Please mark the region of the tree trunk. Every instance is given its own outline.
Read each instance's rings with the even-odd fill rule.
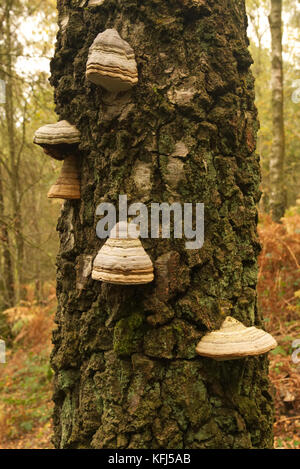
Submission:
[[[14,282],[13,270],[13,266],[9,236],[7,226],[5,219],[4,194],[3,189],[1,163],[0,165],[0,238],[2,249],[3,262],[1,275],[1,279],[3,284],[4,292],[3,291],[4,306],[8,308],[13,306],[15,301]]]
[[[271,30],[272,44],[272,119],[273,123],[272,130],[273,137],[272,148],[270,163],[270,181],[271,187],[270,202],[270,206],[273,220],[277,222],[284,216],[286,205],[286,194],[284,171],[285,149],[284,118],[283,77],[282,42],[282,0],[271,0],[271,12],[269,17],[269,21]]]
[[[52,69],[51,83],[55,88],[56,111],[60,119],[67,119],[81,130],[82,200],[65,202],[58,224],[60,236],[57,281],[58,306],[52,363],[55,374],[54,444],[59,448],[272,448],[273,403],[269,391],[267,357],[263,356],[225,362],[218,362],[195,355],[195,346],[208,330],[217,329],[228,313],[248,326],[262,324],[256,300],[257,260],[260,246],[256,230],[260,175],[259,162],[255,150],[257,123],[253,78],[249,69],[252,61],[247,49],[245,0],[199,0],[99,1],[96,7],[73,1],[69,8],[63,0],[58,0],[60,27]],[[93,281],[90,276],[91,261],[105,241],[96,237],[96,208],[102,200],[118,204],[119,194],[127,194],[129,202],[205,203],[205,242],[201,250],[187,250],[182,239],[142,239],[143,245],[155,265],[155,281],[145,286],[119,286]],[[114,28],[134,48],[139,72],[139,84],[130,91],[114,96],[86,80],[85,67],[89,48],[96,36],[108,28]]]
[[[18,117],[15,111],[13,90],[15,85],[14,80],[14,69],[12,59],[14,52],[14,48],[17,44],[13,44],[13,28],[11,24],[14,12],[12,8],[16,6],[13,0],[7,1],[4,16],[5,20],[4,37],[5,62],[6,80],[6,90],[5,115],[7,132],[8,152],[8,166],[10,170],[9,179],[9,188],[11,201],[12,205],[14,238],[15,242],[15,299],[17,303],[23,296],[23,272],[24,250],[24,243],[22,225],[22,212],[20,198],[20,155],[17,148],[16,121]]]

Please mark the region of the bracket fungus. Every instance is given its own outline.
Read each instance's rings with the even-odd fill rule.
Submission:
[[[64,160],[60,175],[58,179],[54,185],[50,189],[48,193],[48,198],[73,199],[80,199],[80,176],[77,164],[77,156],[71,155]]]
[[[219,330],[210,332],[201,339],[196,348],[196,351],[199,355],[212,358],[219,361],[238,359],[248,356],[253,356],[263,354],[273,349],[277,346],[276,340],[268,333],[254,326],[248,327],[244,326],[242,323],[231,317],[227,316]]]
[[[138,75],[134,52],[130,45],[120,37],[119,33],[114,29],[108,29],[98,35],[90,47],[86,68],[86,76],[88,80],[102,87],[111,92],[119,92],[128,90],[138,82]]]
[[[39,128],[35,133],[33,142],[41,146],[46,154],[58,160],[64,160],[68,156],[76,151],[80,140],[80,133],[75,126],[71,125],[68,121],[63,120],[53,124],[48,124]]]
[[[130,225],[126,222],[119,222],[114,227],[110,233],[109,237],[98,253],[93,264],[92,279],[108,283],[128,285],[135,284],[145,284],[151,282],[154,278],[152,261],[144,249],[141,242],[138,238],[138,232],[133,233],[131,229],[133,225]]]

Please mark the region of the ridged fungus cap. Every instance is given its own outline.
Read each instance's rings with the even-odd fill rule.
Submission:
[[[263,354],[273,349],[277,346],[276,340],[268,333],[254,326],[247,327],[237,320],[229,316],[224,321],[220,329],[219,330],[210,332],[201,339],[196,348],[196,352],[200,355],[222,361],[242,358],[248,356],[253,356]]]

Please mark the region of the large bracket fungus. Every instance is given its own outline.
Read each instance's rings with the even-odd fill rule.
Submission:
[[[55,184],[51,187],[48,193],[48,198],[73,199],[80,199],[80,176],[77,164],[77,156],[71,155],[65,159],[62,167],[60,175],[58,179]]]
[[[263,354],[273,349],[277,346],[276,340],[268,333],[254,326],[248,327],[244,326],[242,323],[231,317],[227,316],[219,330],[210,332],[201,339],[196,348],[196,351],[199,355],[212,358],[220,361],[238,359],[249,356],[253,356]]]
[[[130,45],[122,39],[115,29],[108,29],[98,35],[90,47],[86,68],[86,75],[89,81],[101,86],[111,92],[119,92],[128,90],[138,82],[138,75],[134,52]]]
[[[48,124],[41,127],[35,132],[33,142],[41,146],[46,154],[58,160],[62,160],[77,150],[78,144],[80,141],[80,133],[75,126],[71,125],[68,121],[63,120],[53,124]]]
[[[80,199],[80,176],[78,168],[78,160],[77,156],[78,150],[78,144],[80,141],[80,132],[65,119],[54,124],[48,124],[38,129],[35,133],[33,142],[41,146],[46,154],[58,160],[64,160],[63,166],[59,177],[57,181],[50,189],[48,193],[48,198],[75,199]]]
[[[128,285],[135,284],[143,284],[151,282],[154,278],[152,261],[144,249],[141,242],[138,238],[138,235],[132,233],[127,222],[118,222],[111,232],[108,239],[100,250],[94,261],[93,266],[92,279],[102,281],[108,283]]]

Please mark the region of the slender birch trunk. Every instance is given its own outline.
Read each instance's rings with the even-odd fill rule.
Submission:
[[[16,134],[15,111],[13,91],[14,83],[14,70],[12,62],[13,51],[12,36],[12,16],[13,0],[6,2],[5,17],[4,40],[6,80],[6,90],[5,113],[7,131],[8,153],[8,166],[10,170],[8,189],[10,192],[10,198],[12,206],[13,234],[15,242],[15,298],[17,303],[22,298],[23,278],[24,244],[22,225],[22,213],[20,199],[21,188],[20,185],[20,156],[18,149]]]
[[[271,12],[269,16],[269,21],[271,30],[272,44],[272,118],[273,124],[272,133],[273,135],[272,150],[270,162],[270,183],[271,187],[270,200],[270,207],[273,220],[278,222],[284,214],[286,206],[285,167],[284,168],[285,158],[285,146],[283,88],[283,69],[282,46],[282,0],[271,0]]]
[[[0,233],[1,253],[3,258],[3,262],[1,272],[1,278],[4,290],[3,292],[4,302],[4,306],[8,308],[14,305],[15,301],[14,280],[13,269],[13,265],[11,253],[11,249],[5,214],[4,197],[4,191],[2,179],[2,174],[1,163],[0,166]]]

